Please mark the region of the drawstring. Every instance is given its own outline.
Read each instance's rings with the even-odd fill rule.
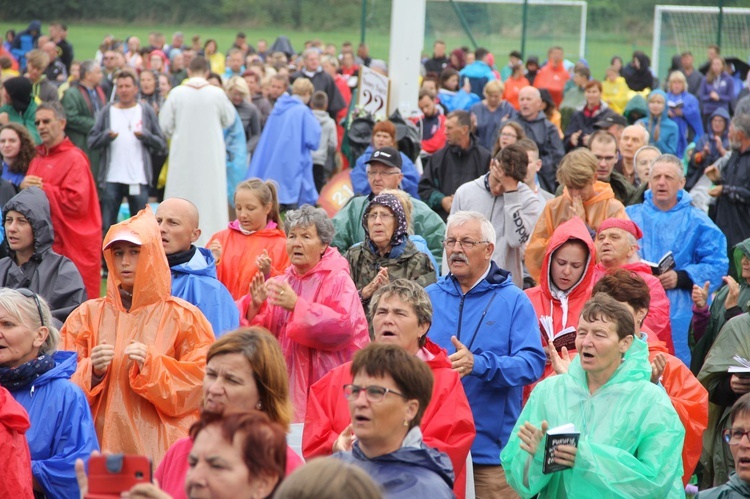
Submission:
[[[32,385],[30,391],[30,397],[33,397],[33,394],[35,390],[35,385]]]

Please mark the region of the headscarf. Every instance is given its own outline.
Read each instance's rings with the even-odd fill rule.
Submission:
[[[366,208],[362,219],[362,223],[366,236],[366,240],[370,240],[369,230],[367,222],[367,216],[375,205],[380,205],[389,209],[395,216],[396,222],[393,234],[390,241],[391,247],[395,247],[403,243],[407,235],[407,229],[406,216],[403,207],[397,198],[391,194],[380,194],[371,201]]]
[[[6,80],[3,85],[10,98],[12,107],[20,114],[24,113],[30,104],[32,97],[32,82],[27,78],[19,76]]]

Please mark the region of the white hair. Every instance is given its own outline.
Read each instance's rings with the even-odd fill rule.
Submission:
[[[12,318],[21,323],[31,330],[35,330],[45,325],[48,330],[48,335],[46,340],[39,350],[39,354],[44,354],[51,355],[56,352],[60,336],[59,332],[52,322],[53,321],[48,304],[41,296],[35,293],[38,299],[39,307],[37,309],[37,301],[32,297],[27,297],[23,295],[17,290],[9,288],[0,288],[0,308],[4,309]]]
[[[496,232],[491,222],[481,213],[474,211],[459,211],[449,216],[447,222],[446,235],[452,226],[461,226],[471,221],[479,221],[481,228],[482,239],[495,245],[496,239]]]
[[[683,179],[685,178],[685,174],[683,164],[681,160],[677,156],[670,154],[662,154],[654,159],[651,163],[649,170],[649,178],[651,178],[653,174],[653,170],[656,164],[662,163],[666,163],[672,165],[678,173],[678,178]]]

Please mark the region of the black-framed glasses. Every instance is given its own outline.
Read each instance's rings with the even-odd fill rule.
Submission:
[[[442,241],[443,245],[446,249],[452,249],[458,244],[464,249],[470,249],[474,248],[478,244],[486,244],[490,241],[481,241],[463,240],[459,240],[451,238],[449,239],[445,239]]]
[[[747,437],[750,441],[750,431],[744,431],[737,429],[726,429],[722,432],[725,442],[732,446],[739,445],[744,437]]]
[[[364,390],[365,394],[367,400],[373,403],[378,403],[382,401],[389,392],[408,400],[408,398],[403,394],[381,386],[373,385],[363,387],[353,384],[348,384],[343,386],[344,397],[349,401],[355,401],[359,398],[360,392]]]
[[[609,156],[595,155],[596,158],[598,162],[602,162],[603,161],[608,162],[606,163],[612,162],[617,160],[617,156]]]
[[[25,297],[34,299],[38,312],[42,328],[45,324],[45,323],[42,311],[41,303],[39,299],[37,294],[26,288],[19,288],[15,291],[17,291]]]

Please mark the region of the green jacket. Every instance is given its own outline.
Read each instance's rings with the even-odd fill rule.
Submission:
[[[384,267],[388,267],[388,276],[391,281],[401,278],[411,280],[424,287],[437,281],[436,271],[427,255],[419,251],[411,241],[406,239],[404,250],[398,257],[394,258],[383,257],[373,252],[369,246],[369,240],[350,248],[344,255],[349,264],[351,276],[358,290],[361,290],[377,276],[379,270]]]
[[[89,105],[88,101],[84,98],[78,85],[74,85],[65,92],[61,102],[65,110],[67,123],[66,124],[65,132],[72,142],[88,156],[91,167],[93,178],[97,180],[100,161],[100,152],[96,150],[90,150],[87,143],[87,138],[89,133],[93,127],[95,122],[95,116],[93,110]],[[100,108],[103,108],[106,102],[102,102]]]
[[[507,444],[500,455],[508,483],[525,499],[539,494],[539,498],[603,498],[607,497],[684,498],[681,455],[685,431],[665,390],[650,382],[651,370],[646,342],[634,340],[623,361],[607,383],[593,394],[589,392],[586,373],[581,366],[579,356],[573,360],[567,374],[549,377],[536,385],[518,419]],[[570,423],[581,433],[574,467],[549,474],[542,474],[544,438],[533,457],[520,447],[519,429],[527,421],[539,428],[545,419],[551,428]]]
[[[8,113],[9,122],[17,123],[25,127],[31,135],[36,145],[42,144],[35,123],[35,115],[37,107],[36,101],[32,100],[24,113],[20,114],[9,104],[3,105],[0,109],[0,113]]]
[[[335,236],[331,244],[343,254],[354,245],[364,241],[365,233],[362,224],[362,219],[365,209],[371,198],[367,196],[355,196],[332,218],[335,229]],[[428,248],[436,260],[439,270],[442,260],[443,250],[442,241],[445,235],[445,222],[426,204],[420,200],[412,197],[412,224],[415,234],[420,235],[427,241]]]

